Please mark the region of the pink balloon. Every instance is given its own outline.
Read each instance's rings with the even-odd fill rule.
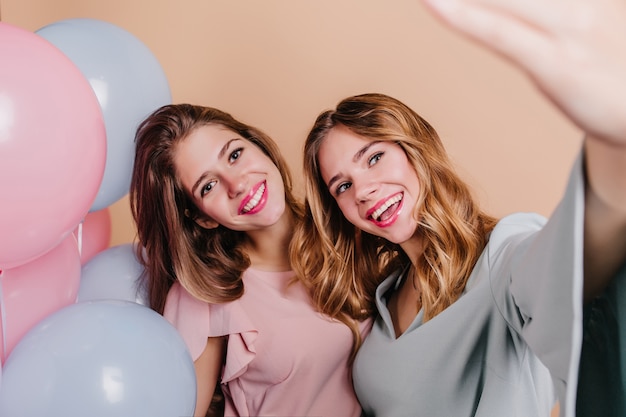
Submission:
[[[96,255],[109,247],[111,236],[111,218],[109,208],[105,208],[94,212],[89,212],[82,223],[74,230],[74,235],[78,241],[81,259],[81,264],[84,265]]]
[[[5,356],[4,353],[4,331],[2,323],[4,319],[3,304],[2,300],[3,300],[2,294],[1,285],[0,286],[0,366],[1,364],[1,362]],[[1,269],[0,272],[0,283],[1,283],[3,273]],[[0,371],[1,369],[1,365],[0,367]]]
[[[40,257],[28,263],[12,269],[3,270],[0,280],[2,300],[0,300],[4,317],[4,353],[2,357],[3,362],[20,339],[36,324],[50,314],[64,307],[76,302],[80,282],[81,266],[77,243],[74,237],[71,233],[59,245]]]
[[[48,41],[33,33],[0,22],[0,146],[0,258],[0,269],[10,269],[35,259],[55,247],[74,230],[88,212],[97,193],[103,176],[106,157],[106,137],[102,113],[96,96],[88,81],[70,59]]]

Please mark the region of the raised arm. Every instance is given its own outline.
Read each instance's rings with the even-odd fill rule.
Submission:
[[[626,259],[626,0],[423,0],[426,5],[447,25],[499,54],[524,71],[540,90],[568,117],[587,134],[585,141],[586,195],[585,222],[584,296],[586,301],[600,293]]]

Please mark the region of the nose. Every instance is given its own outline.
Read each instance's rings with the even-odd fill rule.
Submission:
[[[245,176],[229,174],[222,177],[222,182],[227,186],[228,194],[229,198],[235,198],[241,195],[246,190],[246,186],[247,182]]]
[[[364,182],[353,183],[353,187],[355,188],[355,194],[356,198],[359,203],[363,203],[369,201],[376,192],[378,187],[376,182],[370,181],[362,181]]]

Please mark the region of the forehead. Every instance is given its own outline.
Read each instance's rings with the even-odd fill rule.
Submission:
[[[354,162],[355,155],[364,147],[370,144],[373,141],[358,135],[343,125],[339,125],[332,128],[321,143],[317,156],[319,166],[322,177],[326,182],[333,176],[340,172],[342,168]]]
[[[371,142],[371,140],[363,137],[353,132],[343,125],[338,125],[330,130],[321,143],[318,152],[318,160],[320,164],[328,162],[337,158],[352,158],[357,151]],[[352,154],[348,155],[346,154],[352,150]]]
[[[210,124],[197,127],[190,132],[185,138],[178,142],[174,149],[174,161],[177,166],[184,160],[186,162],[192,162],[198,159],[206,159],[209,154],[215,153],[216,157],[223,146],[232,138],[241,138],[237,134],[223,126],[215,124]]]
[[[185,138],[178,143],[176,151],[177,153],[196,147],[210,148],[219,146],[233,137],[239,137],[239,135],[231,130],[220,124],[207,124],[195,127]]]
[[[244,140],[241,136],[229,129],[221,125],[213,124],[197,127],[174,147],[174,156],[173,160],[176,172],[185,186],[187,186],[194,181],[205,171],[211,169],[218,161],[220,153],[229,141],[233,139],[239,139]]]

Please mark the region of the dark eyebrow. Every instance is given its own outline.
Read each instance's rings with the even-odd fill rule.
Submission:
[[[235,141],[240,140],[240,138],[233,138],[226,142],[226,143],[221,149],[218,155],[218,159],[221,159],[225,154],[230,146],[231,143]]]
[[[369,149],[369,148],[378,143],[380,143],[380,141],[371,141],[363,147],[357,151],[353,157],[353,162],[358,162]],[[340,172],[331,178],[328,183],[327,187],[329,188],[341,177],[342,173]]]
[[[233,138],[229,140],[228,140],[220,150],[218,154],[218,160],[222,158],[225,155],[229,148],[232,142],[239,140],[242,140],[239,138]],[[207,176],[207,172],[204,172],[198,179],[194,184],[191,189],[191,194],[194,195],[196,190],[204,180]]]
[[[380,143],[380,141],[372,141],[370,142],[362,148],[356,153],[355,154],[353,158],[353,162],[357,162],[368,150],[371,147],[376,144]]]

